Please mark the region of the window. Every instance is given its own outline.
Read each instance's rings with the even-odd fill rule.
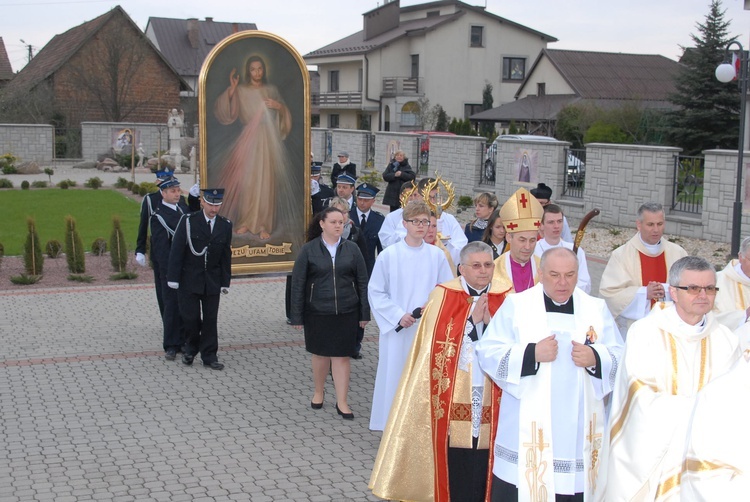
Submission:
[[[505,80],[515,80],[520,81],[525,78],[525,58],[507,57],[503,58],[502,79]]]
[[[411,55],[411,78],[418,78],[419,76],[419,55]]]
[[[482,104],[465,104],[464,107],[464,118],[468,118],[472,115],[483,111],[483,107]]]
[[[361,92],[363,91],[363,70],[364,69],[360,68],[358,70],[358,91]]]
[[[546,93],[546,84],[544,83],[537,83],[537,95],[540,96],[544,96]]]
[[[329,92],[339,92],[339,71],[335,70],[329,72]]]
[[[331,129],[339,128],[339,118],[340,118],[339,114],[329,114],[328,127]]]
[[[410,101],[403,105],[401,112],[400,122],[401,126],[413,127],[419,125],[419,120],[420,108],[418,102]]]
[[[483,47],[483,26],[471,26],[470,45],[472,47]]]

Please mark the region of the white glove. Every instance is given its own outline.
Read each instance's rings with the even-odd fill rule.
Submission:
[[[225,287],[221,288],[221,294],[227,295],[229,292],[229,287]]]
[[[199,183],[195,183],[191,188],[190,187],[189,194],[195,197],[199,197],[200,195],[200,187]]]
[[[141,266],[145,267],[146,265],[146,258],[144,254],[142,253],[136,253],[136,257],[135,259],[137,263]]]
[[[319,182],[315,180],[311,180],[311,195],[315,195],[320,192],[320,189]]]
[[[178,289],[179,287],[179,283],[175,282],[167,282],[168,287],[169,287],[173,289]]]

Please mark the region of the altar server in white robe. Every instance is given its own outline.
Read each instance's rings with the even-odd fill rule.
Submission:
[[[669,293],[674,301],[663,308],[656,307],[649,315],[633,324],[628,332],[626,347],[613,395],[609,427],[610,435],[609,467],[605,483],[607,502],[642,500],[680,500],[680,482],[688,426],[697,395],[704,386],[726,372],[739,356],[737,336],[717,321],[712,311],[716,290],[716,273],[714,267],[703,258],[688,255],[676,261],[669,270]]]
[[[565,247],[572,250],[574,246],[573,242],[567,242],[561,238],[564,217],[562,209],[557,204],[549,204],[544,207],[544,212],[541,221],[541,231],[544,237],[537,241],[534,251],[534,255],[540,257],[547,250],[554,247]],[[577,287],[589,295],[591,288],[591,280],[587,264],[586,256],[584,250],[579,247],[576,251],[579,264],[578,273],[578,280]]]
[[[750,437],[745,431],[750,420],[750,409],[744,396],[750,395],[750,324],[745,324],[734,333],[739,336],[740,350],[742,354],[728,373],[709,383],[698,395],[693,412],[680,486],[682,500],[701,502],[746,500],[750,495]]]
[[[606,423],[604,399],[611,391],[623,346],[617,327],[603,300],[589,296],[576,287],[578,259],[570,249],[554,247],[543,254],[541,261],[541,282],[529,290],[508,296],[476,346],[480,366],[502,389],[499,421],[494,449],[492,501],[520,500],[525,501],[562,500],[569,501],[592,500],[606,459],[606,447],[603,440]]]
[[[400,198],[402,207],[385,215],[384,221],[378,233],[378,237],[383,248],[385,248],[402,240],[406,233],[406,229],[403,225],[403,205],[412,200],[422,200],[422,197],[415,182],[412,181],[402,184]]]
[[[438,247],[425,243],[423,239],[430,225],[430,210],[423,201],[410,201],[403,212],[403,225],[407,231],[406,238],[385,249],[378,255],[368,287],[368,296],[372,312],[380,330],[379,347],[379,358],[374,389],[370,426],[371,430],[384,430],[390,410],[408,354],[417,331],[418,321],[414,315],[415,310],[424,306],[430,293],[439,284],[454,278],[445,255]]]
[[[730,261],[723,270],[717,274],[717,284],[719,288],[714,307],[714,312],[721,323],[734,330],[742,326],[750,316],[750,237],[746,237],[741,243],[738,254],[738,258]]]

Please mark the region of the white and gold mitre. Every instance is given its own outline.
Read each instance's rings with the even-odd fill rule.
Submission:
[[[519,188],[503,205],[500,210],[500,217],[508,233],[513,233],[525,231],[538,231],[541,224],[541,218],[544,211],[541,205],[533,195],[525,188]]]

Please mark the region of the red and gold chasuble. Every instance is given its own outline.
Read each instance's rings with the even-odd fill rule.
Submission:
[[[434,465],[434,501],[439,502],[446,502],[450,500],[448,469],[448,441],[451,422],[471,422],[471,409],[470,398],[468,403],[454,403],[454,394],[457,377],[459,357],[464,335],[464,330],[473,300],[465,291],[446,288],[441,305],[433,307],[439,309],[440,314],[436,323],[430,357],[430,391],[432,423],[432,437]],[[481,423],[489,425],[490,438],[480,440],[480,446],[487,444],[489,459],[487,474],[487,488],[485,499],[489,501],[489,495],[492,483],[492,463],[493,459],[492,446],[495,440],[501,393],[501,389],[489,379],[485,378],[485,386],[491,386],[491,405],[483,407]],[[488,297],[490,315],[494,315],[503,302],[508,291],[501,293],[489,292]],[[469,387],[472,380],[469,374]]]
[[[664,252],[654,257],[649,256],[639,251],[639,255],[641,267],[641,281],[643,286],[648,286],[649,282],[654,281],[663,284],[667,282],[667,267],[665,254]],[[650,307],[653,307],[658,300],[652,298]]]

